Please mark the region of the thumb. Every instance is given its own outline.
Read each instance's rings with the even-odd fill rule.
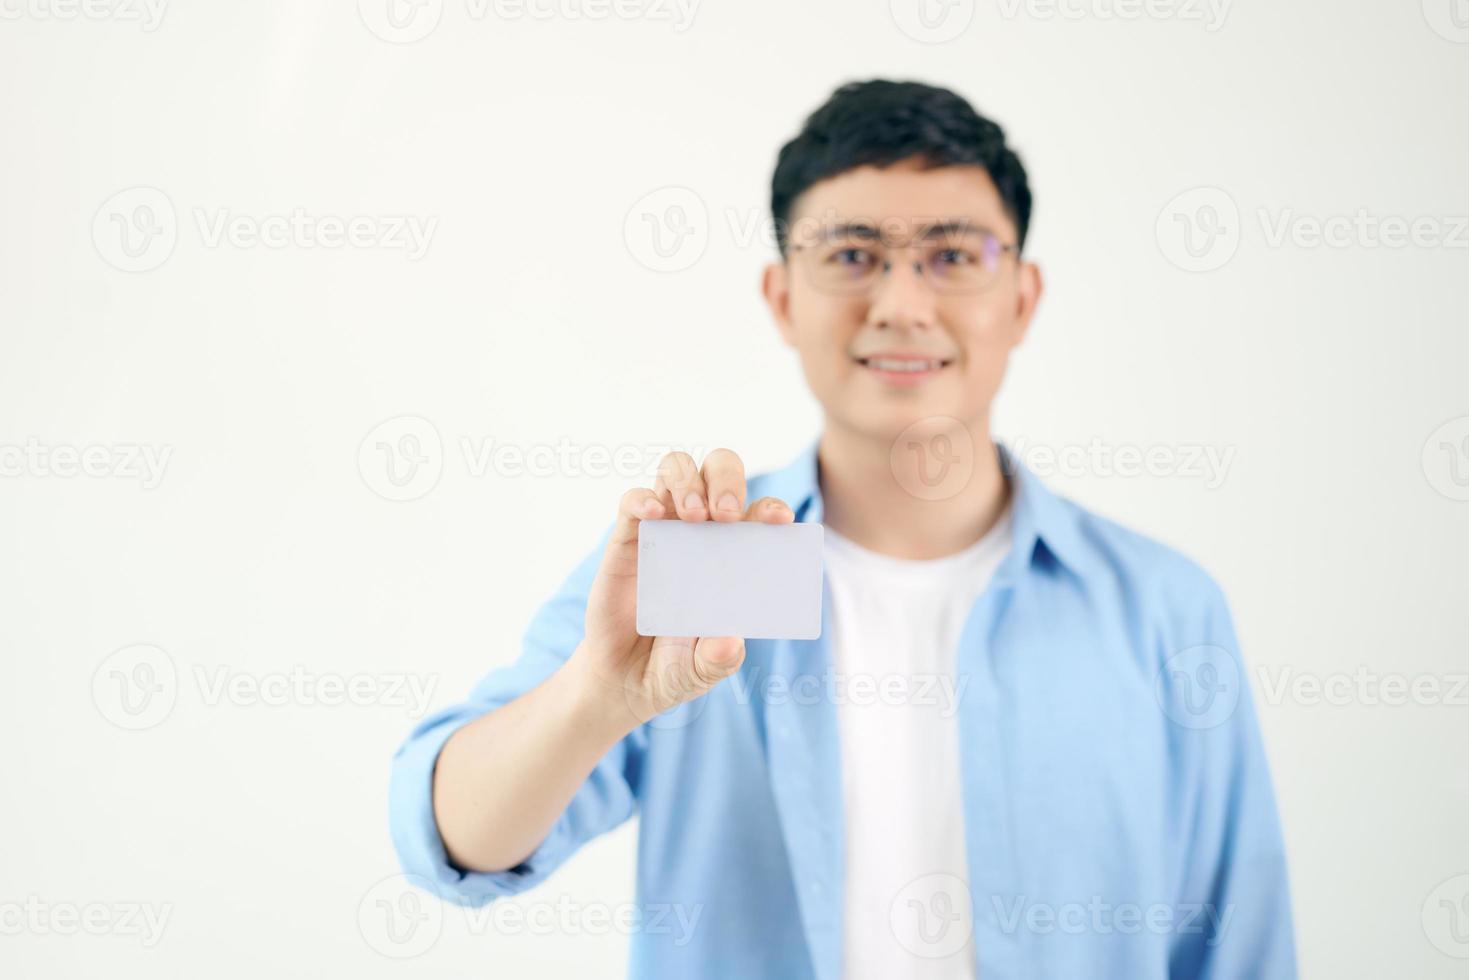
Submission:
[[[711,687],[739,670],[745,658],[745,644],[742,636],[726,637],[702,637],[698,639],[693,652],[693,668],[699,680]]]

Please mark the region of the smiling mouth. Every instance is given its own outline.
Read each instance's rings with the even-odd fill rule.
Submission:
[[[855,358],[859,364],[870,369],[886,372],[919,374],[940,369],[953,363],[953,359],[935,358],[928,359],[888,358],[883,357],[863,358]]]

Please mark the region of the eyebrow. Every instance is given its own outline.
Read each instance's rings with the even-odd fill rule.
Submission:
[[[956,233],[975,233],[992,236],[996,235],[992,230],[964,219],[948,219],[944,221],[926,226],[915,236],[915,240],[929,240],[946,237]],[[849,237],[877,240],[881,237],[878,229],[872,225],[864,222],[842,222],[827,227],[819,233],[818,238]]]

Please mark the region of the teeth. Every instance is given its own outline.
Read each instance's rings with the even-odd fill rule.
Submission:
[[[866,363],[871,367],[882,370],[892,371],[915,372],[936,369],[941,366],[942,362],[934,360],[903,360],[881,359],[868,359]]]

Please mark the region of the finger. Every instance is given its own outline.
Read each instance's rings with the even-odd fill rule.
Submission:
[[[738,671],[745,658],[745,644],[742,637],[700,637],[694,647],[692,668],[699,683],[708,688]]]
[[[730,449],[720,448],[710,451],[704,458],[702,473],[713,518],[719,521],[740,521],[744,515],[746,488],[745,469],[740,457]]]
[[[672,487],[666,484],[661,477],[661,466],[659,475],[655,477],[653,493],[663,506],[663,511],[665,519],[676,519],[678,515],[674,501]]]
[[[670,497],[678,518],[688,521],[704,521],[708,516],[705,486],[701,475],[691,456],[684,452],[669,452],[660,461],[655,487],[661,498],[665,490]]]
[[[665,516],[664,508],[654,491],[640,487],[631,489],[624,493],[619,504],[618,514],[606,546],[602,564],[611,574],[636,576],[638,554],[638,532],[641,521]]]
[[[652,640],[650,658],[642,679],[659,711],[684,702],[702,693],[703,687],[694,668],[694,652],[697,636],[659,636]]]
[[[789,505],[777,497],[767,496],[758,499],[751,504],[746,512],[744,519],[774,524],[789,523],[794,521],[794,514]]]

